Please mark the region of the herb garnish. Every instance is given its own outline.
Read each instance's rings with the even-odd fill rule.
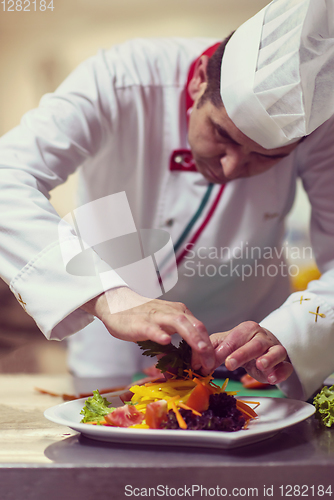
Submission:
[[[159,344],[151,340],[137,342],[137,343],[143,351],[142,355],[153,357],[163,354],[163,356],[157,361],[156,367],[163,373],[171,371],[181,378],[185,375],[185,370],[191,369],[191,348],[183,339],[177,347],[172,344],[164,345]]]

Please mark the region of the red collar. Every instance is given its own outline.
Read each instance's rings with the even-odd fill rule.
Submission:
[[[197,172],[192,156],[191,150],[180,149],[173,151],[170,160],[170,170],[175,171],[180,171]],[[205,51],[195,60],[194,60],[189,69],[186,87],[186,105],[187,121],[194,102],[188,92],[189,84],[193,77],[195,68],[198,61],[202,55],[212,56],[219,46],[220,42],[210,47]]]

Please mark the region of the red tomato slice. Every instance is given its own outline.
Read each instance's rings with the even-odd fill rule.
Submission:
[[[117,408],[111,413],[106,415],[105,418],[108,424],[120,427],[128,427],[132,425],[139,424],[144,420],[144,414],[136,410],[135,406],[131,405],[124,405],[124,406]]]
[[[243,387],[250,389],[252,389],[258,388],[256,389],[263,388],[267,388],[270,384],[257,381],[256,379],[252,377],[248,374],[245,374],[240,380],[242,383]]]
[[[209,405],[209,396],[213,393],[210,389],[201,383],[194,388],[185,404],[198,412],[202,412],[208,409]]]
[[[146,408],[145,420],[150,429],[159,429],[163,421],[167,420],[167,402],[163,400],[149,403]]]

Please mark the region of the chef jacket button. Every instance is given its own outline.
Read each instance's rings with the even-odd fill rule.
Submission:
[[[165,221],[165,226],[170,227],[174,224],[174,219],[172,218],[168,219]]]
[[[178,155],[174,157],[175,164],[176,163],[181,164],[183,161],[183,157],[182,155]]]

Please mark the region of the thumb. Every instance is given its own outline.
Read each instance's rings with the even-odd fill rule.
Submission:
[[[215,348],[216,359],[221,363],[225,362],[225,359],[238,349],[243,346],[253,338],[262,328],[256,323],[251,321],[247,321],[240,324],[235,327],[229,331],[224,333],[220,339],[218,344]]]
[[[228,335],[229,335],[230,331],[226,331],[228,332],[221,332],[215,333],[210,335],[210,341],[214,350],[215,350],[215,358],[216,356],[215,368],[221,365],[223,363],[216,359],[217,358],[216,354],[216,350]],[[192,351],[192,367],[194,370],[198,370],[202,367],[201,362],[199,355],[196,351]]]

